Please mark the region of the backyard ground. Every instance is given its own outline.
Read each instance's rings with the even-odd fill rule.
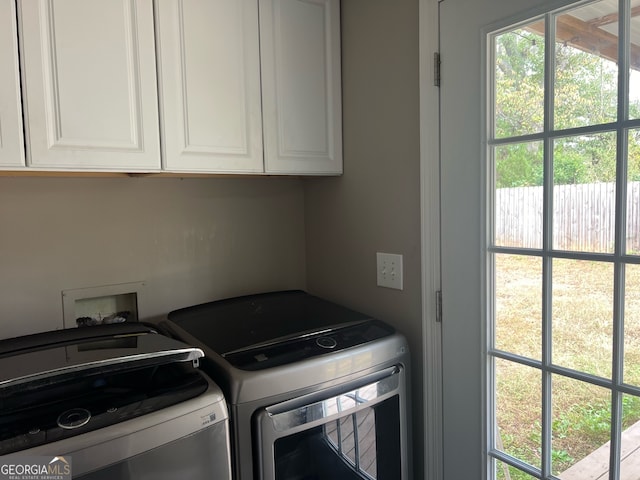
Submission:
[[[614,271],[612,263],[556,259],[553,263],[552,282],[552,360],[554,364],[611,379],[613,364],[613,297]],[[496,255],[496,348],[538,360],[542,359],[542,264],[540,258],[509,255]],[[610,436],[611,394],[607,389],[554,374],[552,378],[552,472],[557,475],[608,441]],[[504,451],[540,468],[542,399],[540,370],[504,360],[496,359],[497,421],[500,433],[498,439],[504,446]],[[640,265],[627,265],[625,280],[624,381],[640,387]],[[623,429],[640,420],[640,397],[624,396],[623,401]],[[532,479],[510,467],[509,475],[512,480]],[[506,478],[506,472],[501,465],[498,469],[499,478]]]

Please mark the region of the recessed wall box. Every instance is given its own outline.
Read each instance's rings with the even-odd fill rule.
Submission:
[[[139,307],[145,284],[144,282],[135,282],[112,285],[64,290],[62,291],[64,328],[72,328],[78,326],[88,326],[102,324],[132,322],[137,322],[139,318]]]

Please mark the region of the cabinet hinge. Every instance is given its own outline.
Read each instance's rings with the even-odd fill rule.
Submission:
[[[441,69],[441,62],[440,53],[438,52],[434,52],[433,60],[434,66],[434,86],[439,87],[440,87],[441,81],[440,71]]]
[[[441,323],[442,321],[442,292],[439,290],[435,292],[436,296],[436,322]]]

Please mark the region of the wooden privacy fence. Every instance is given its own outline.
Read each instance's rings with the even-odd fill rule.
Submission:
[[[613,252],[615,219],[615,183],[594,183],[592,184],[560,185],[554,186],[553,199],[553,249],[595,252]],[[530,187],[504,188],[496,190],[495,245],[508,246],[528,248],[542,248],[543,187]],[[640,253],[640,182],[628,182],[627,188],[626,239],[628,252]]]

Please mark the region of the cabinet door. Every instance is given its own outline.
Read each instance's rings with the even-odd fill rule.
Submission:
[[[260,25],[261,61],[263,88],[263,112],[266,172],[274,173],[335,174],[342,172],[342,140],[339,0],[260,0]]]
[[[24,149],[19,76],[15,0],[0,0],[0,66],[0,125],[0,168],[9,167],[24,167]]]
[[[159,0],[157,7],[158,40],[161,92],[160,96],[164,168],[174,171],[231,172],[263,172],[260,90],[258,12],[257,0]]]
[[[87,168],[101,170],[142,171],[160,169],[160,161],[153,14],[152,0],[30,0],[20,2],[20,11],[27,118],[28,162],[30,166],[74,170]]]

